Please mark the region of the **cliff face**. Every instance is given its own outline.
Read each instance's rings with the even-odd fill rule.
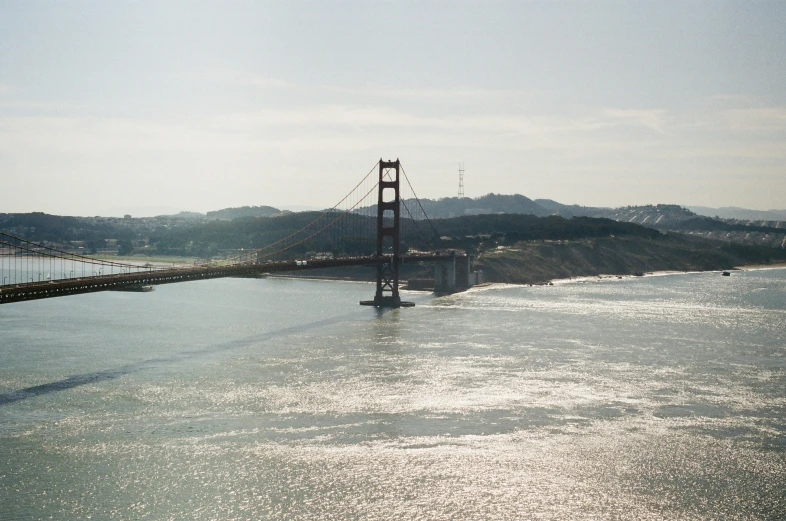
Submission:
[[[745,264],[779,262],[786,261],[786,251],[778,249],[766,249],[732,245],[672,234],[653,239],[634,237],[611,237],[584,239],[573,241],[527,241],[479,255],[475,263],[476,269],[482,269],[487,281],[525,284],[546,282],[550,280],[581,276],[591,276],[604,274],[631,275],[655,271],[701,271],[726,269]]]

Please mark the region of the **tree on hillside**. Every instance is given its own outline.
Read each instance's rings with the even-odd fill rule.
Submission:
[[[133,243],[129,240],[118,240],[118,255],[122,256],[131,254],[133,250]]]

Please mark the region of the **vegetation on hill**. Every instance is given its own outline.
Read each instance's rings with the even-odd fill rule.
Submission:
[[[729,219],[749,221],[786,221],[786,209],[782,210],[766,210],[768,211],[753,210],[736,207],[728,207],[714,208],[699,206],[691,206],[689,209],[697,214],[709,217],[714,217],[724,219]]]
[[[518,194],[513,195],[491,194],[476,198],[469,198],[447,197],[436,200],[426,199],[421,199],[420,204],[427,215],[432,219],[439,218],[439,219],[486,214],[526,214],[538,216],[549,216],[552,212],[526,197]],[[413,200],[408,200],[406,204],[418,204]]]
[[[431,220],[434,228],[421,222],[416,234],[411,222],[403,219],[403,250],[461,249],[475,254],[479,265],[492,281],[531,283],[569,276],[607,274],[630,274],[649,271],[727,269],[735,265],[786,260],[786,249],[722,242],[654,229],[666,222],[671,222],[670,228],[692,233],[698,227],[720,235],[739,234],[747,236],[755,233],[778,238],[771,228],[729,223],[700,216],[674,205],[659,205],[652,207],[628,207],[614,210],[602,209],[616,218],[542,216],[520,213],[489,213]],[[258,217],[237,217],[231,220],[168,217],[142,218],[61,217],[41,213],[21,214],[0,214],[0,229],[32,241],[53,243],[90,254],[98,251],[129,255],[194,257],[204,259],[231,255],[241,250],[255,250],[294,234],[317,219],[321,212],[280,213]],[[364,217],[354,222],[353,235],[327,234],[299,245],[286,255],[301,259],[310,252],[329,252],[335,255],[366,255],[375,250],[376,218]],[[488,195],[484,202],[523,206],[528,202],[516,197]],[[647,220],[648,226],[628,222],[630,215],[662,216]],[[256,207],[258,211],[278,211],[270,207]]]
[[[0,230],[33,242],[46,243],[69,244],[77,242],[82,243],[86,252],[94,253],[98,250],[105,247],[107,239],[129,243],[137,237],[135,231],[124,224],[125,219],[92,218],[61,216],[51,215],[39,212],[22,214],[0,214]]]
[[[609,275],[636,275],[656,271],[695,271],[724,270],[747,264],[766,264],[786,261],[786,250],[762,247],[733,244],[676,234],[668,234],[650,238],[635,236],[600,237],[576,240],[556,241],[528,241],[481,253],[476,260],[476,268],[482,269],[487,281],[527,284],[542,283],[550,280],[584,276]]]
[[[499,214],[497,215],[483,215],[435,220],[434,225],[443,235],[455,237],[474,236],[481,234],[492,234],[497,238],[501,238],[508,243],[524,240],[554,239],[571,239],[615,235],[633,235],[645,237],[653,237],[659,235],[658,231],[635,224],[604,219],[581,217],[567,219],[559,216],[537,217],[532,215],[512,214]]]
[[[284,212],[276,208],[268,206],[244,206],[240,207],[227,208],[220,210],[207,212],[205,216],[209,219],[228,220],[232,220],[240,218],[253,217],[276,216],[280,215]]]
[[[557,216],[541,217],[519,214],[469,216],[434,220],[433,224],[440,236],[434,234],[432,228],[421,223],[420,232],[403,233],[402,240],[405,248],[420,250],[452,248],[477,252],[500,245],[525,240],[545,240],[572,239],[618,235],[630,235],[648,238],[659,235],[658,231],[630,223],[622,223],[606,219],[579,218],[567,219]],[[231,249],[256,249],[288,236],[306,226],[319,216],[319,212],[301,212],[276,217],[237,219],[231,222],[215,221],[188,228],[156,230],[149,238],[149,245],[161,254],[176,255],[199,255]],[[296,254],[308,251],[330,251],[337,255],[366,254],[374,250],[375,218],[367,218],[359,223],[356,237],[337,237],[329,235],[318,240],[312,240],[295,250]],[[401,227],[406,230],[415,229],[405,221]]]
[[[477,198],[458,198],[454,197],[421,201],[426,212],[431,218],[445,218],[484,214],[526,214],[538,216],[556,215],[569,219],[575,217],[603,218],[639,224],[662,231],[677,231],[732,242],[778,247],[786,247],[786,222],[774,220],[738,220],[698,215],[687,208],[673,204],[630,206],[615,208],[594,207],[564,204],[548,199],[531,200],[521,195],[509,195],[490,194]],[[749,215],[761,218],[778,216],[778,211],[762,212],[750,211]]]

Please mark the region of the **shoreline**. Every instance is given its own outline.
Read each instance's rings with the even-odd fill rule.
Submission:
[[[737,266],[728,270],[719,269],[705,270],[665,270],[646,272],[640,275],[624,274],[605,274],[585,276],[581,275],[564,278],[552,279],[544,282],[530,283],[500,282],[485,282],[469,288],[465,291],[492,289],[507,287],[525,287],[563,285],[573,283],[581,283],[631,279],[639,278],[708,273],[722,273],[726,271],[758,271],[782,269],[786,269],[786,262],[768,264],[757,264]],[[308,275],[266,274],[262,277],[268,277],[295,280],[312,280],[316,281],[373,284],[373,281],[362,280],[342,277],[337,277]],[[404,287],[400,290],[420,293],[434,293],[430,290],[417,290]],[[402,282],[406,282],[405,278]]]
[[[574,282],[589,282],[605,280],[622,280],[634,278],[657,277],[661,276],[682,275],[708,273],[718,273],[740,271],[762,271],[769,270],[786,269],[786,262],[780,262],[771,264],[760,264],[737,266],[727,270],[720,269],[704,270],[690,270],[686,271],[674,270],[667,270],[647,272],[640,275],[634,275],[626,274],[622,275],[610,274],[605,274],[589,276],[578,276],[566,278],[556,279],[549,281],[554,284],[562,284]],[[538,284],[523,284],[525,286],[544,285],[551,285],[548,283],[542,283]],[[499,283],[510,285],[522,285],[522,284],[504,283]]]
[[[733,269],[743,271],[753,271],[773,269],[782,269],[786,268],[786,260],[781,262],[775,262],[768,264],[755,264],[735,266]]]
[[[647,277],[699,273],[721,273],[725,271],[755,271],[781,269],[786,269],[786,261],[777,261],[770,263],[742,264],[726,269],[694,270],[664,270],[650,271],[634,274],[628,273],[624,274],[606,273],[591,275],[571,275],[567,277],[560,277],[531,282],[487,281],[482,285],[475,286],[470,289],[499,286],[498,285],[531,287],[535,286],[543,286],[614,280],[622,280],[639,277]],[[374,284],[373,280],[364,279],[359,277],[309,274],[298,274],[294,273],[282,273],[260,274],[261,277],[271,277],[298,280],[312,280],[336,282],[347,282],[369,284]],[[129,256],[125,258],[115,256],[113,260],[121,260],[136,262],[144,261],[167,264],[175,260],[182,261],[187,259],[179,258],[170,258],[160,259]],[[427,291],[423,290],[407,289],[403,286],[402,290],[418,292]],[[402,283],[406,283],[407,279],[401,278]]]

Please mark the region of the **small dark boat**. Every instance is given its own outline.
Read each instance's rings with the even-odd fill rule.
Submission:
[[[730,276],[730,272],[726,271],[723,271],[722,274],[722,276]]]

